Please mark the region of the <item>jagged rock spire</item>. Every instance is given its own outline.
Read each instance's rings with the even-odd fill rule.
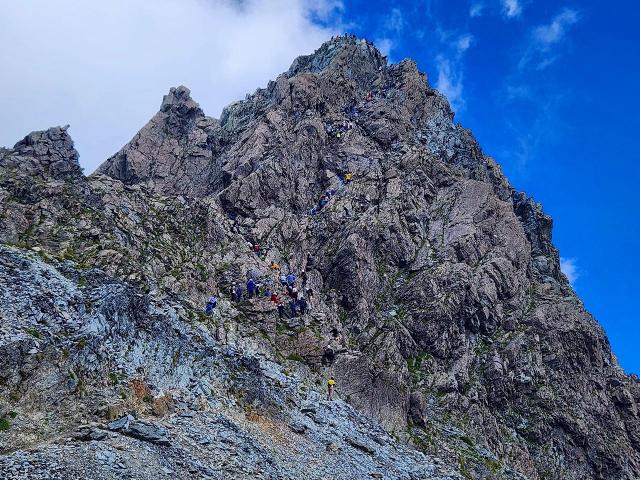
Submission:
[[[53,127],[43,131],[34,131],[18,142],[4,159],[4,163],[16,165],[20,168],[32,170],[34,174],[38,172],[44,175],[59,178],[82,175],[82,170],[79,164],[79,155],[74,147],[74,143],[68,132],[69,125],[64,127]]]

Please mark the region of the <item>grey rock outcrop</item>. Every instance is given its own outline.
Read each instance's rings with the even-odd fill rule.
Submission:
[[[447,102],[409,59],[392,66],[370,43],[349,37],[337,37],[308,56],[297,58],[287,72],[246,98],[227,107],[219,120],[207,118],[184,87],[172,89],[151,121],[130,142],[89,177],[82,176],[71,141],[62,128],[36,133],[0,155],[0,241],[14,246],[0,250],[0,280],[3,287],[0,377],[7,411],[33,412],[36,405],[50,405],[61,414],[72,411],[74,422],[50,421],[46,430],[34,434],[33,423],[13,422],[11,441],[0,432],[5,451],[28,448],[108,413],[120,419],[134,409],[139,416],[161,415],[161,420],[132,423],[166,429],[171,447],[187,456],[207,444],[207,459],[161,467],[218,478],[203,465],[226,458],[237,479],[261,472],[267,478],[320,478],[329,471],[337,478],[388,478],[627,479],[640,477],[639,385],[636,377],[621,372],[603,331],[583,307],[560,270],[558,253],[551,241],[552,220],[532,198],[513,189],[494,160],[484,154],[470,132],[457,124]],[[227,296],[233,282],[251,278],[276,286],[280,270],[306,274],[306,288],[313,289],[310,314],[281,321],[268,300],[258,298],[235,304]],[[298,468],[278,442],[294,435],[302,452],[323,466],[317,475]],[[332,404],[318,401],[327,375],[336,376],[339,401]],[[201,307],[212,292],[221,299],[214,317],[204,317]],[[230,446],[243,448],[249,461],[244,467],[229,456]],[[92,458],[90,441],[72,459]],[[28,454],[15,451],[3,460],[11,463]],[[328,191],[330,198],[321,209],[317,201]]]

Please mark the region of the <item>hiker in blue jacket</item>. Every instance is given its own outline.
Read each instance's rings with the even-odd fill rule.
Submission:
[[[208,301],[205,307],[205,312],[207,315],[211,315],[217,305],[217,299],[215,296],[211,296]]]
[[[256,285],[253,279],[252,278],[248,280],[246,286],[249,299],[250,297],[251,299],[254,295]]]

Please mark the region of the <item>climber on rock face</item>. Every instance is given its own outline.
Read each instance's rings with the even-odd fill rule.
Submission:
[[[273,261],[272,260],[270,268],[275,271],[276,271],[280,269],[280,265],[277,262]]]
[[[349,172],[350,173],[345,174],[344,180],[347,184],[351,182],[353,179],[353,174]]]
[[[300,310],[301,315],[305,315],[306,312],[308,308],[308,305],[305,298],[301,295],[297,300],[297,304]]]
[[[298,317],[297,316],[297,309],[296,302],[293,298],[289,301],[289,305],[291,313],[292,318]]]
[[[307,285],[306,284],[308,280],[308,276],[306,272],[307,271],[302,271],[301,274],[302,285],[303,287]]]
[[[294,274],[293,273],[289,273],[286,277],[286,284],[293,287],[295,284],[296,278]]]
[[[212,314],[214,310],[217,305],[217,299],[215,296],[211,296],[208,301],[205,307],[205,313],[208,315]]]
[[[325,347],[321,361],[322,365],[325,366],[330,366],[334,363],[336,354],[336,353],[333,347],[332,349],[331,343]]]
[[[274,304],[278,304],[278,296],[277,292],[273,291],[270,296],[270,301],[274,303]]]
[[[253,297],[255,291],[256,285],[253,279],[252,278],[248,280],[246,285],[248,296],[249,298]]]
[[[327,382],[327,399],[330,401],[334,400],[333,399],[334,387],[335,389],[336,382],[333,376],[330,376]]]
[[[309,288],[308,288],[305,293],[307,300],[308,298],[307,302],[308,306],[311,306],[312,302],[313,294],[314,294],[313,289]]]
[[[235,298],[236,302],[240,303],[242,301],[243,295],[243,290],[242,286],[238,285],[237,284],[234,291],[235,293]]]
[[[277,305],[278,314],[280,319],[283,319],[285,315],[285,306],[283,302],[281,300]]]

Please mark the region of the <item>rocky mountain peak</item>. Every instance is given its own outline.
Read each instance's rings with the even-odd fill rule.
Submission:
[[[151,120],[92,176],[70,178],[56,174],[78,168],[71,140],[62,128],[32,134],[12,149],[0,150],[0,281],[0,453],[0,472],[33,464],[56,477],[51,459],[64,464],[65,478],[156,478],[160,468],[177,478],[377,478],[445,480],[630,480],[640,478],[640,383],[620,370],[602,329],[588,313],[559,269],[559,255],[552,242],[552,221],[539,204],[510,185],[496,162],[484,153],[470,131],[455,123],[449,104],[410,60],[391,65],[370,43],[346,35],[325,43],[313,54],[296,59],[288,72],[225,109],[219,121],[205,116],[185,87],[172,88]],[[336,398],[325,401],[328,376],[336,381]],[[60,437],[84,444],[51,443]]]
[[[53,127],[43,131],[36,131],[29,134],[22,140],[16,143],[11,153],[5,161],[13,163],[21,168],[58,178],[81,175],[82,171],[79,162],[79,155],[68,132],[68,126],[64,127]]]
[[[186,86],[179,86],[177,87],[172,87],[167,95],[164,96],[160,109],[161,112],[171,115],[176,115],[180,117],[197,116],[202,116],[204,115],[198,104],[191,98],[190,91]]]
[[[314,53],[296,58],[287,73],[288,76],[294,76],[303,73],[315,73],[335,69],[355,74],[355,76],[378,71],[382,68],[387,66],[387,60],[375,46],[366,40],[347,35],[334,37],[320,46]]]

